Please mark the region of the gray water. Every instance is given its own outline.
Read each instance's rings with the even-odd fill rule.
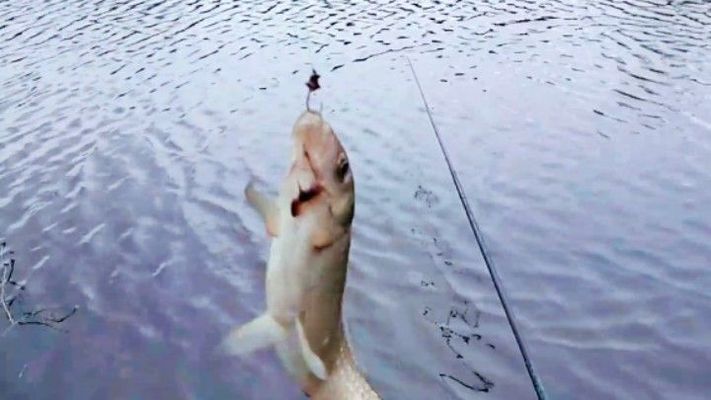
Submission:
[[[305,81],[313,66],[324,76],[317,99],[349,152],[357,185],[357,207],[344,313],[359,365],[383,398],[535,398],[531,384],[439,150],[405,56],[412,61],[505,286],[535,367],[551,398],[702,399],[711,391],[711,271],[711,50],[711,5],[703,1],[586,1],[379,2],[63,1],[0,1],[0,239],[15,251],[16,278],[27,287],[16,309],[56,308],[60,314],[78,305],[78,312],[55,328],[18,325],[0,335],[0,397],[16,399],[303,398],[269,350],[243,358],[226,358],[214,349],[229,329],[258,315],[264,307],[263,283],[268,241],[257,215],[247,206],[241,190],[253,178],[274,189],[287,167],[290,126],[304,107]]]

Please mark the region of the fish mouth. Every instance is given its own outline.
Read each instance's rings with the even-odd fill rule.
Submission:
[[[301,202],[307,202],[319,195],[323,189],[322,185],[316,184],[306,190],[304,190],[299,187],[299,193],[296,201]]]
[[[312,186],[305,190],[299,185],[299,192],[297,197],[292,201],[291,206],[291,213],[292,217],[296,217],[300,215],[305,204],[308,203],[319,196],[323,191],[323,186],[315,182]]]
[[[310,202],[316,198],[324,191],[324,187],[319,182],[319,176],[307,148],[302,143],[302,158],[297,164],[301,165],[300,169],[305,172],[308,171],[308,175],[311,175],[305,180],[307,182],[301,181],[297,178],[296,182],[298,189],[298,195],[292,200],[291,207],[291,213],[294,218],[301,214],[304,205]],[[302,184],[309,186],[306,189],[302,188]]]

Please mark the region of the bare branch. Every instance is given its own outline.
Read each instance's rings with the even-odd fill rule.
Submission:
[[[17,322],[14,319],[9,307],[6,301],[6,284],[9,280],[8,267],[7,263],[3,263],[2,272],[2,279],[0,282],[0,303],[11,325],[13,325]],[[0,257],[4,256],[4,243],[2,249],[2,254],[0,254]]]
[[[75,305],[67,314],[60,314],[53,312],[48,308],[40,308],[36,310],[22,312],[19,318],[15,316],[12,311],[12,307],[15,303],[21,293],[18,292],[25,290],[25,285],[21,284],[16,281],[12,280],[12,276],[15,271],[15,259],[5,261],[6,247],[6,242],[0,243],[0,264],[2,269],[0,276],[0,307],[5,315],[9,322],[9,326],[3,331],[2,335],[6,334],[10,329],[17,325],[36,325],[48,327],[63,332],[58,326],[76,313],[78,309]],[[8,289],[11,287],[7,285],[11,285],[14,289],[14,294],[9,296]]]

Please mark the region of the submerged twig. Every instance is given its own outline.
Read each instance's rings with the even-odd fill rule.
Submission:
[[[5,262],[5,251],[6,245],[4,241],[0,246],[0,262],[2,262],[2,279],[0,282],[0,302],[2,306],[4,312],[11,325],[17,324],[10,310],[10,306],[6,303],[6,284],[11,278],[12,274],[14,271],[14,261]],[[14,302],[14,297],[11,301]],[[8,274],[8,268],[10,269]]]
[[[50,311],[46,309],[42,309],[38,311],[26,313],[23,313],[23,319],[17,321],[16,325],[39,325],[48,327],[57,330],[64,332],[64,330],[58,328],[58,324],[60,324],[72,316],[77,312],[78,308],[75,306],[71,311],[65,314],[58,317],[54,316],[54,314],[50,314],[49,316],[42,316],[41,319],[28,319],[31,318],[38,317],[39,318],[42,313]]]
[[[0,243],[0,262],[2,266],[2,271],[0,283],[0,305],[10,325],[3,331],[3,335],[16,325],[39,325],[62,331],[58,326],[70,317],[75,314],[78,309],[75,305],[68,313],[57,314],[48,308],[41,308],[31,311],[25,311],[20,314],[13,313],[12,308],[20,294],[20,291],[25,290],[25,286],[11,279],[15,270],[15,258],[6,261],[5,256],[6,252],[6,242]],[[12,285],[15,289],[15,293],[9,297],[8,285]]]

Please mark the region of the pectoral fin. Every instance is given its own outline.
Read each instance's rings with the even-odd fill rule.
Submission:
[[[342,226],[335,224],[327,224],[329,225],[316,227],[313,231],[311,235],[311,241],[313,248],[317,250],[321,250],[330,246],[343,236],[343,234],[347,232],[345,230]]]
[[[243,355],[272,345],[285,339],[288,333],[286,329],[280,324],[270,315],[265,313],[244,325],[233,330],[222,342],[222,347],[227,354],[236,355]]]
[[[268,234],[272,236],[278,236],[279,232],[278,219],[278,207],[274,200],[265,195],[254,188],[254,183],[250,182],[245,189],[245,195],[250,205],[256,209],[264,221]]]
[[[306,337],[300,318],[296,318],[296,323],[297,331],[302,354],[305,362],[311,372],[317,377],[322,380],[327,379],[327,373],[325,365],[319,356],[313,352]]]

